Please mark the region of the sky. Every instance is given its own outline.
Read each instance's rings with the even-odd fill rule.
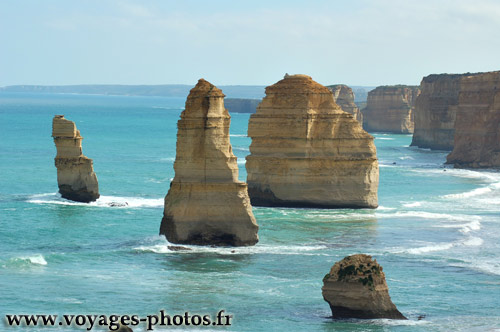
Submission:
[[[371,86],[401,84],[418,85],[424,76],[435,73],[458,73],[500,70],[500,0],[324,0],[258,0],[246,1],[224,0],[71,0],[0,0],[0,86],[25,84],[48,85],[92,84],[194,84],[201,76],[216,85],[270,85],[281,79],[285,73],[310,75],[316,81],[325,85],[341,83],[351,85]]]

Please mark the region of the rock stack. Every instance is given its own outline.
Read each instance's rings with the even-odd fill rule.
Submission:
[[[350,114],[343,111],[334,101],[331,91],[304,75],[286,75],[284,79],[266,88],[266,96],[258,107],[257,112],[250,117],[248,134],[252,139],[246,165],[249,194],[253,205],[268,206],[337,208],[376,208],[379,171],[374,138],[362,129],[360,124]]]
[[[406,319],[398,310],[391,300],[382,267],[371,256],[362,254],[358,254],[346,257],[342,260],[335,263],[328,274],[324,276],[323,283],[322,292],[324,300],[329,303],[332,313],[332,318],[349,318],[372,319],[378,318],[397,319]]]
[[[414,102],[420,91],[418,87],[412,86],[397,85],[395,86],[380,86],[368,93],[367,106],[362,110],[363,116],[363,128],[370,132],[381,132],[402,133],[404,134],[413,133],[414,129],[413,110]]]
[[[56,146],[57,152],[55,160],[55,165],[57,169],[57,175],[59,191],[63,198],[80,202],[89,202],[97,200],[99,197],[98,183],[96,175],[93,170],[93,161],[82,154],[82,137],[76,127],[75,123],[64,118],[64,115],[57,115],[53,118],[52,135]]]
[[[500,71],[465,76],[461,77],[461,84],[456,111],[456,115],[453,151],[447,156],[447,163],[454,164],[455,167],[478,168],[500,168]]]
[[[427,148],[435,150],[453,150],[456,113],[461,80],[464,75],[460,74],[433,74],[423,78],[420,85],[421,93],[417,99],[415,105],[415,113],[414,118],[415,126],[413,138],[411,146],[416,146],[420,148]]]
[[[175,175],[165,199],[164,216],[161,223],[160,234],[165,235],[170,242],[179,244],[222,245],[238,246],[253,245],[258,242],[258,227],[252,212],[246,184],[238,180],[237,158],[233,154],[229,138],[230,115],[224,106],[224,95],[222,91],[204,79],[200,79],[187,98],[185,108],[178,123],[176,159],[174,165]]]
[[[351,114],[358,122],[363,123],[362,113],[354,102],[355,97],[353,91],[349,86],[341,84],[326,86],[333,94],[334,100],[341,108],[344,111]]]

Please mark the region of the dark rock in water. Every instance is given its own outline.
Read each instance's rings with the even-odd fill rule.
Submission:
[[[388,292],[388,288],[382,268],[370,255],[358,254],[346,257],[342,260],[334,264],[329,273],[323,279],[324,285],[322,288],[322,293],[325,301],[329,303],[332,313],[332,318],[348,318],[371,319],[383,318],[392,319],[407,319],[398,310],[391,300]]]
[[[128,206],[128,203],[127,202],[123,203],[116,202],[113,202],[109,203],[109,206],[112,207],[123,207]]]
[[[133,332],[133,330],[129,327],[125,325],[120,325],[119,329],[113,331],[111,330],[107,331],[109,332]]]
[[[189,247],[179,246],[167,246],[168,249],[172,251],[189,251],[193,249],[187,248]]]

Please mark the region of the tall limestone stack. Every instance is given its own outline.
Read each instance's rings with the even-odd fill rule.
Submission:
[[[175,175],[165,199],[164,216],[161,223],[160,234],[166,235],[169,242],[183,244],[243,246],[252,245],[258,242],[258,227],[252,212],[246,184],[238,180],[237,158],[233,154],[229,136],[230,116],[224,105],[222,91],[204,79],[200,79],[187,98],[184,110],[178,123],[176,159],[174,165]]]
[[[348,256],[340,261],[335,263],[328,274],[324,276],[323,283],[322,292],[324,300],[329,303],[332,313],[332,318],[349,318],[372,319],[380,318],[395,319],[406,319],[396,307],[389,296],[388,287],[382,267],[370,255],[358,254],[356,255]]]
[[[376,208],[379,171],[374,138],[362,129],[360,124],[350,114],[343,111],[334,101],[331,91],[304,75],[286,75],[284,79],[266,88],[266,96],[258,107],[256,113],[251,115],[249,123],[248,134],[252,139],[250,154],[246,159],[247,178],[249,194],[253,205],[268,206],[336,208]]]
[[[368,131],[373,131],[399,133],[407,134],[408,133],[413,133],[414,128],[413,113],[414,102],[420,91],[418,87],[412,86],[397,85],[395,86],[380,86],[368,93],[367,106],[362,110],[363,116],[363,128]]]
[[[363,123],[362,113],[361,112],[354,102],[355,97],[352,89],[346,85],[340,84],[328,86],[327,87],[333,94],[334,100],[336,104],[340,106],[342,110],[349,113],[353,115],[353,116],[358,122]]]
[[[447,157],[447,163],[454,164],[455,167],[478,168],[496,168],[500,167],[500,71],[464,76],[461,80],[461,86],[456,109],[456,115],[454,141],[453,151]]]
[[[456,113],[461,80],[464,75],[460,74],[433,74],[423,78],[420,85],[421,93],[416,101],[414,118],[415,124],[415,129],[411,146],[416,146],[420,148],[427,148],[435,150],[453,150]]]
[[[93,170],[93,161],[82,153],[82,137],[76,127],[75,123],[64,118],[64,115],[56,115],[53,119],[52,136],[56,145],[57,153],[55,160],[55,165],[57,169],[57,175],[59,191],[63,198],[80,202],[89,202],[97,200],[99,197],[98,183],[96,175]]]

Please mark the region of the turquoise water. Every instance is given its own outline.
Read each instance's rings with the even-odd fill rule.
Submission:
[[[379,208],[375,210],[329,210],[253,208],[260,227],[258,246],[246,248],[193,247],[189,252],[170,251],[164,238],[157,236],[162,215],[163,200],[174,174],[176,123],[185,101],[179,98],[129,97],[10,93],[0,93],[0,315],[21,313],[76,314],[155,314],[162,308],[172,315],[185,312],[214,314],[222,308],[234,315],[233,331],[500,331],[500,172],[443,169],[446,153],[410,148],[411,136],[375,134],[380,164]],[[322,279],[336,260],[353,253],[372,254],[384,268],[393,301],[409,320],[334,321],[329,318],[330,310],[321,293]],[[63,114],[75,123],[83,135],[83,153],[93,159],[102,197],[92,204],[73,203],[59,198],[54,161],[55,147],[51,137],[51,121],[54,114]],[[249,114],[232,114],[231,140],[240,168],[240,179],[245,180],[244,160],[251,140],[245,136]],[[73,331],[79,329],[31,328],[8,329],[14,331]],[[129,203],[127,207],[109,207],[110,202]],[[199,327],[203,331],[225,329]],[[144,331],[142,324],[133,331]]]

